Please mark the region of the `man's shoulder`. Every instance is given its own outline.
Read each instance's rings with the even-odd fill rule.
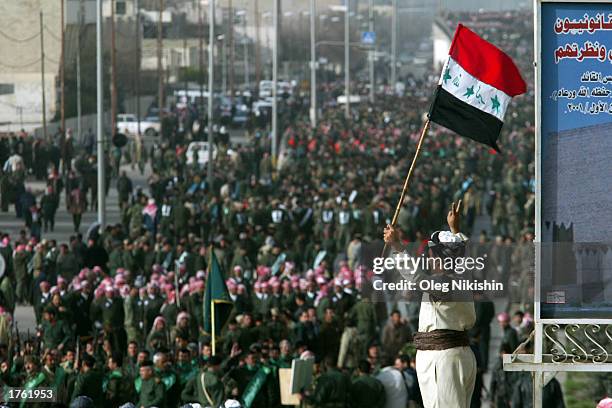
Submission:
[[[353,380],[352,383],[355,385],[363,385],[368,386],[382,384],[380,381],[371,375],[362,375]]]

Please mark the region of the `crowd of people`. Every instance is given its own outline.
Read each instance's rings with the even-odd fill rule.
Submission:
[[[147,186],[138,186],[119,165],[126,162],[126,149],[111,148],[106,159],[112,166],[105,188],[117,188],[122,221],[85,232],[80,223],[82,213],[95,209],[97,193],[92,135],[79,144],[62,131],[49,143],[22,133],[0,140],[0,200],[4,213],[12,205],[26,227],[17,237],[0,232],[0,254],[6,266],[0,285],[0,380],[5,387],[53,387],[59,406],[102,406],[175,407],[190,403],[214,407],[280,407],[279,369],[291,367],[293,358],[314,358],[316,383],[300,397],[308,407],[418,407],[422,405],[411,340],[418,327],[418,302],[377,302],[361,294],[369,267],[362,262],[364,249],[382,238],[383,228],[390,222],[429,102],[435,75],[424,78],[404,77],[409,86],[402,97],[379,96],[375,104],[356,105],[348,121],[340,107],[326,107],[315,130],[310,128],[307,110],[294,106],[284,127],[278,164],[269,156],[270,141],[263,129],[249,129],[246,144],[218,144],[212,184],[208,182],[206,166],[187,165],[186,150],[190,135],[173,128],[149,149],[137,138],[128,160],[148,175]],[[430,233],[443,228],[449,202],[463,199],[463,231],[485,245],[511,246],[534,239],[533,91],[511,105],[500,144],[503,156],[434,126],[425,140],[422,156],[398,221],[404,243],[425,243]],[[495,273],[517,292],[504,309],[496,311],[491,298],[476,301],[477,322],[469,337],[480,367],[472,404],[476,408],[485,397],[501,407],[529,407],[531,377],[503,372],[498,358],[489,358],[489,338],[495,315],[504,335],[499,354],[510,353],[529,337],[532,325],[528,271],[511,249]],[[204,329],[204,295],[212,250],[219,261],[234,309],[216,344]],[[513,54],[529,82],[530,35],[514,26],[527,21],[520,12],[505,18],[512,30],[482,23],[479,29],[488,39]],[[44,238],[63,200],[74,221],[74,232],[65,243]],[[18,304],[32,304],[38,325],[37,333],[20,332],[11,315]],[[564,406],[559,386],[554,380],[546,387],[552,406]],[[38,199],[25,183],[29,178],[46,179],[45,193]],[[479,215],[491,221],[490,233],[474,229]],[[491,373],[491,385],[485,388],[482,375]],[[517,33],[519,39],[506,37],[505,32]]]

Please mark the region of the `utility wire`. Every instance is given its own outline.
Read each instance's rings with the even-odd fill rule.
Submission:
[[[37,38],[40,34],[39,32],[36,33],[29,37],[28,37],[21,39],[13,37],[10,35],[2,31],[0,31],[0,36],[4,37],[10,41],[20,43],[24,43],[32,40]]]
[[[8,64],[1,62],[0,61],[0,66],[7,68],[14,69],[25,68],[33,65],[40,62],[41,60],[41,58],[39,58],[35,60],[28,63],[15,65]]]
[[[44,25],[45,30],[46,30],[50,37],[51,37],[57,41],[61,41],[61,38],[57,35],[46,25]]]

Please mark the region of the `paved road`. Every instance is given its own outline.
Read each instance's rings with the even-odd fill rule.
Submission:
[[[59,243],[66,242],[74,232],[71,214],[66,211],[65,198],[63,193],[56,216],[55,231],[41,234],[43,239],[54,239]],[[0,231],[8,232],[13,236],[17,235],[21,229],[25,228],[23,219],[17,219],[14,212],[14,208],[10,208],[9,212],[4,213],[0,212]],[[120,222],[120,213],[118,205],[118,196],[114,181],[112,181],[106,201],[107,224],[114,224]],[[27,329],[34,330],[35,326],[35,320],[32,306],[18,306],[15,311],[15,317],[21,331],[25,332]],[[132,180],[134,188],[142,187],[145,192],[148,188],[146,181],[151,172],[150,167],[147,163],[144,174],[140,174],[139,169],[133,170],[130,165],[123,165],[122,168]],[[97,221],[97,211],[87,211],[82,218],[80,232],[84,235],[92,224]],[[25,185],[35,192],[43,192],[45,185],[43,181],[28,180]],[[232,130],[230,134],[232,143],[245,143],[245,139],[243,130]],[[155,138],[145,138],[145,143],[148,147],[154,142]]]
[[[67,242],[69,237],[74,234],[72,219],[71,215],[66,211],[65,201],[63,193],[60,202],[60,206],[56,215],[56,219],[55,230],[52,232],[42,233],[41,239],[56,239],[58,243]],[[23,219],[17,219],[12,209],[7,213],[0,213],[0,231],[8,232],[12,235],[17,235],[20,230],[24,228],[24,223]],[[20,331],[25,332],[28,328],[33,332],[35,325],[35,320],[32,306],[18,306],[15,311],[15,318],[19,325]],[[107,222],[110,224],[120,222],[120,214],[118,206],[118,196],[115,187],[115,182],[113,181],[107,197]],[[140,186],[146,189],[146,179],[151,172],[148,165],[144,175],[141,175],[139,171],[133,171],[129,165],[125,165],[121,168],[126,171],[128,175],[132,180],[135,187]],[[80,232],[85,234],[90,225],[94,223],[97,219],[97,213],[94,211],[89,211],[83,215]],[[44,182],[36,181],[28,181],[26,184],[35,191],[42,191],[44,188]]]

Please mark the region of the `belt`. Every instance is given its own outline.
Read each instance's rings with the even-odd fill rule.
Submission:
[[[418,332],[414,334],[413,339],[414,346],[418,350],[443,350],[451,348],[469,346],[469,338],[466,331],[460,331],[445,329],[438,329],[428,332]]]

